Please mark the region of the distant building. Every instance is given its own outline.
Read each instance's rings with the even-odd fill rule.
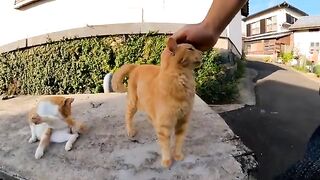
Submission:
[[[243,26],[244,35],[243,39],[244,43],[244,49],[247,55],[260,55],[277,56],[282,51],[291,51],[293,47],[291,32],[288,28],[293,24],[302,16],[307,16],[308,14],[291,5],[286,2],[282,3],[251,15],[243,19]]]
[[[289,28],[293,33],[294,53],[297,55],[302,55],[304,56],[311,61],[315,63],[320,63],[320,58],[319,54],[320,48],[320,16],[304,16],[306,17],[302,17],[298,20]]]

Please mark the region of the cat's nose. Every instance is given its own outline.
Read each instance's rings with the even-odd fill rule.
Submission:
[[[42,120],[40,116],[38,115],[36,115],[32,117],[32,121],[34,124],[38,124],[42,123]]]
[[[37,125],[40,124],[42,123],[39,121],[36,121],[33,123]]]

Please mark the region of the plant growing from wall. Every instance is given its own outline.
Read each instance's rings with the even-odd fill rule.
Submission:
[[[280,54],[280,55],[282,59],[285,64],[290,62],[293,58],[293,52],[284,52]]]

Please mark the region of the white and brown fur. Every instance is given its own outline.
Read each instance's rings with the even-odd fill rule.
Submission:
[[[46,148],[50,142],[54,142],[59,143],[66,142],[65,149],[67,151],[71,150],[73,143],[78,139],[79,133],[83,133],[86,129],[86,126],[82,123],[74,120],[71,114],[71,105],[74,100],[73,98],[68,98],[58,96],[48,97],[40,100],[36,107],[29,112],[28,119],[29,124],[31,132],[31,136],[28,143],[33,143],[40,139],[40,142],[35,153],[35,158],[38,159],[42,157]]]

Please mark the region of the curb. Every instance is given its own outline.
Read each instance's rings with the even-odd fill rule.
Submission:
[[[316,75],[312,73],[306,73],[299,71],[294,68],[293,67],[282,64],[279,64],[272,62],[270,64],[283,68],[287,70],[295,72],[302,75],[308,79],[317,83],[320,83],[320,78],[316,77]]]

